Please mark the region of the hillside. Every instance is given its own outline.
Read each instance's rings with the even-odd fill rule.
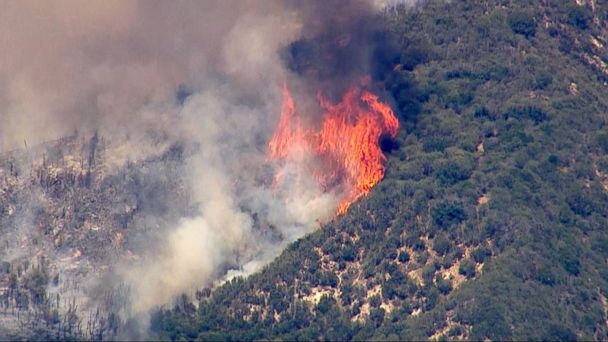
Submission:
[[[207,294],[201,291],[194,306],[188,298],[154,313],[150,321],[153,332],[158,338],[217,340],[268,339],[301,340],[425,339],[608,340],[608,131],[608,4],[601,1],[434,1],[426,1],[410,9],[397,7],[384,13],[400,53],[378,51],[393,67],[391,72],[374,76],[392,96],[402,124],[396,140],[382,143],[388,157],[386,175],[367,197],[350,206],[348,212],[296,242],[261,271],[245,279],[238,277]]]
[[[0,155],[0,340],[31,339],[92,339],[113,338],[119,325],[117,314],[129,306],[127,286],[111,278],[111,267],[125,260],[137,259],[146,245],[154,242],[153,232],[160,226],[169,226],[189,212],[189,195],[180,178],[174,176],[183,166],[183,156],[189,152],[182,146],[155,146],[159,154],[136,163],[116,164],[126,147],[111,142],[96,135],[76,134],[57,140]]]

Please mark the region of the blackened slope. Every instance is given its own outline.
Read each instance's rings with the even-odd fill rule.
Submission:
[[[0,340],[66,340],[115,339],[118,327],[123,325],[116,313],[129,307],[129,289],[105,271],[124,260],[148,249],[161,227],[175,225],[179,218],[190,215],[191,201],[182,179],[184,156],[191,154],[190,149],[178,144],[165,149],[159,148],[159,155],[116,167],[115,161],[117,148],[105,138],[95,134],[70,136],[12,152],[0,156]]]
[[[398,135],[398,147],[389,158],[386,177],[367,198],[351,208],[346,216],[294,244],[264,270],[245,280],[237,279],[215,290],[209,298],[202,298],[198,311],[185,302],[153,315],[152,327],[162,338],[243,339],[413,339],[439,337],[478,339],[607,339],[608,247],[608,136],[605,131],[608,109],[608,90],[605,71],[608,6],[595,2],[582,6],[565,0],[548,2],[456,2],[430,1],[410,11],[399,11],[388,18],[402,42],[401,65],[385,80],[408,127]]]

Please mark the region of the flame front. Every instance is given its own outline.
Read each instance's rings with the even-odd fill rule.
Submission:
[[[372,93],[359,87],[354,87],[345,93],[339,103],[333,105],[321,95],[317,97],[323,112],[323,121],[319,128],[305,127],[302,119],[296,111],[296,105],[286,85],[283,89],[283,101],[279,123],[269,144],[269,154],[272,159],[284,161],[301,152],[312,155],[320,162],[314,163],[300,161],[301,165],[295,165],[300,169],[309,169],[323,191],[336,191],[341,198],[337,208],[338,214],[344,213],[355,200],[365,195],[383,178],[385,169],[383,163],[386,159],[379,146],[379,139],[385,133],[394,138],[398,130],[398,121],[391,108]],[[281,174],[277,174],[274,182],[281,183],[282,179]]]

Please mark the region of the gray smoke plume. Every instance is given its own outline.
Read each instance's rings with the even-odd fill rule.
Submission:
[[[169,302],[179,294],[215,284],[236,275],[249,275],[277,255],[287,244],[319,227],[319,223],[334,216],[338,195],[323,192],[310,175],[303,177],[300,190],[272,187],[273,168],[285,168],[288,175],[291,165],[275,165],[267,159],[266,144],[276,124],[281,104],[281,86],[287,81],[303,103],[314,102],[314,89],[334,90],[337,94],[355,79],[370,72],[370,61],[380,24],[375,18],[379,4],[366,1],[212,1],[194,2],[56,1],[52,2],[20,1],[4,3],[0,16],[0,45],[4,47],[0,65],[0,153],[71,134],[75,131],[96,132],[110,143],[106,158],[114,173],[128,163],[157,155],[176,143],[185,143],[193,148],[173,177],[182,178],[192,195],[195,214],[181,217],[175,225],[150,228],[131,246],[136,257],[116,262],[105,277],[97,275],[90,283],[91,289],[107,285],[108,279],[130,287],[131,312],[140,313]],[[94,303],[98,291],[85,291]],[[164,194],[154,193],[150,198],[161,198]]]

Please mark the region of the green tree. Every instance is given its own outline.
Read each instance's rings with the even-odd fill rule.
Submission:
[[[468,278],[475,276],[476,270],[476,265],[474,261],[470,259],[467,258],[460,263],[459,269],[459,273],[467,277]]]
[[[533,17],[529,12],[525,11],[517,11],[510,14],[507,19],[509,24],[511,28],[514,33],[523,35],[527,38],[534,36],[536,32],[536,24]]]
[[[449,202],[443,202],[435,206],[432,211],[432,215],[434,223],[440,227],[445,228],[458,223],[462,222],[466,217],[464,210],[459,203]]]

